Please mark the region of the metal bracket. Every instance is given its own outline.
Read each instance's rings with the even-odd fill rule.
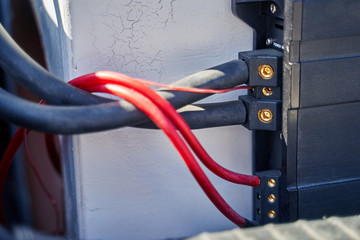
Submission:
[[[256,34],[256,49],[268,47],[272,47],[281,50],[283,42],[284,18],[284,0],[232,0],[232,9],[234,14],[241,19],[255,30]]]

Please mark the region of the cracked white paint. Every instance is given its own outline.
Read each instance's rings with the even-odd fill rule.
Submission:
[[[123,128],[118,130],[75,136],[74,143],[77,183],[78,207],[81,239],[163,239],[188,236],[204,231],[213,231],[229,229],[235,226],[218,212],[205,196],[170,143],[161,131],[127,128]],[[113,0],[78,0],[70,2],[72,39],[72,49],[69,49],[73,64],[70,78],[98,70],[110,70],[165,83],[170,83],[185,76],[204,69],[236,58],[239,51],[249,50],[252,45],[252,30],[231,14],[230,0]],[[239,126],[194,131],[214,159],[233,170],[251,174],[251,141],[250,132]],[[251,192],[250,188],[228,183],[208,173],[215,185],[234,208],[247,217],[251,216]],[[209,101],[236,99],[239,93],[232,93],[225,96],[214,96]]]

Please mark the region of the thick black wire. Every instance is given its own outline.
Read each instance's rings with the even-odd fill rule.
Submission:
[[[7,100],[12,98],[15,103],[14,97],[1,90],[2,108],[0,111],[0,118],[6,119],[16,124],[35,130],[52,133],[71,134],[97,131],[125,126],[135,126],[147,122],[148,118],[140,111],[131,104],[125,101],[115,102],[109,103],[108,99],[97,97],[74,87],[58,79],[40,66],[19,47],[0,24],[0,64],[13,78],[30,91],[50,104],[59,105],[83,105],[102,104],[91,111],[90,107],[77,109],[73,107],[66,108],[62,107],[58,108],[47,106],[39,106],[19,100],[15,100],[17,104],[5,105],[11,103]],[[197,73],[175,82],[173,85],[179,86],[218,89],[230,88],[247,82],[248,78],[248,70],[246,64],[240,60],[234,60]],[[207,97],[212,94],[202,94],[166,90],[157,92],[166,99],[176,108],[182,107]],[[43,115],[54,121],[48,122],[38,118]],[[65,116],[74,121],[65,121]],[[83,120],[75,121],[76,117]],[[40,121],[37,123],[31,121]]]
[[[108,102],[109,100],[92,95],[65,83],[48,72],[38,64],[20,48],[6,31],[0,23],[0,66],[20,84],[40,98],[53,105],[90,105],[100,103]],[[230,88],[247,82],[248,78],[248,72],[246,64],[240,60],[234,60],[229,62],[192,75],[177,82],[173,85],[217,89]],[[208,95],[192,93],[168,91],[163,91],[159,93],[170,101],[176,107],[180,107],[208,96]]]
[[[0,23],[0,65],[6,72],[20,84],[34,94],[43,99],[44,99],[51,104],[58,105],[64,105],[68,104],[77,105],[89,105],[104,102],[104,99],[95,96],[64,83],[64,82],[54,76],[47,71],[36,62],[20,48],[3,27]]]
[[[11,94],[0,88],[0,117],[5,120],[28,129],[55,134],[78,134],[112,129],[139,123],[138,120],[146,117],[141,111],[135,111],[136,108],[131,104],[125,101],[114,102],[89,106],[58,106],[40,105],[20,98]],[[240,102],[235,103],[229,103],[227,107],[236,108],[235,110],[239,116],[235,119],[236,123],[231,119],[231,124],[227,120],[222,120],[228,124],[226,125],[241,124],[245,121],[245,106]],[[184,119],[191,124],[197,125],[200,119],[193,115],[195,111],[182,112]],[[133,110],[120,115],[113,115],[114,111],[120,108],[124,109]],[[200,110],[202,115],[207,115],[205,110]],[[211,120],[201,120],[207,122],[215,122]],[[224,105],[218,105],[219,110]],[[210,107],[204,106],[205,109]],[[213,117],[218,118],[218,115]],[[209,115],[211,118],[211,111]]]
[[[133,114],[129,114],[125,111],[120,115],[114,115],[113,112],[119,109],[131,109],[135,110],[135,107],[129,103],[123,102],[120,104],[128,104],[122,108],[119,107],[120,102],[114,102],[89,106],[59,106],[41,105],[22,99],[11,94],[0,88],[0,117],[7,121],[32,130],[57,134],[72,134],[92,132],[111,129],[124,126],[124,122],[128,124],[132,122],[133,118]],[[140,113],[137,111],[130,111],[130,113]],[[140,115],[135,115],[138,117],[143,117]]]
[[[178,111],[187,123],[191,129],[198,129],[218,127],[225,126],[237,125],[245,123],[246,119],[246,109],[244,103],[240,100],[236,101],[222,102],[217,103],[203,104],[196,104],[188,105],[182,108]],[[152,122],[148,122],[143,124],[138,125],[135,127],[150,129],[158,129],[156,125]]]

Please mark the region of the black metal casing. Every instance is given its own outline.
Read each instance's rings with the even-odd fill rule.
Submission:
[[[360,111],[360,47],[360,2],[356,0],[330,0],[294,1],[286,0],[285,20],[286,24],[284,41],[285,45],[284,78],[284,102],[284,114],[287,119],[285,127],[288,133],[287,142],[287,182],[289,193],[289,215],[291,221],[300,218],[316,218],[332,215],[352,215],[360,213],[360,121],[359,115]]]
[[[300,219],[309,219],[335,215],[354,215],[360,213],[360,96],[360,17],[360,0],[286,0],[282,1],[250,0],[233,0],[234,13],[254,28],[257,35],[256,48],[263,48],[268,38],[275,39],[282,44],[284,49],[282,98],[283,110],[282,116],[281,141],[278,132],[254,131],[254,141],[255,171],[281,170],[281,183],[280,216],[278,221],[282,222]],[[280,41],[278,32],[273,36],[268,26],[274,26],[282,16],[284,20],[284,38]],[[275,19],[266,9],[272,4],[276,4],[280,11]],[[248,17],[252,14],[263,18]],[[280,49],[272,44],[267,47]],[[253,20],[257,23],[248,23]]]

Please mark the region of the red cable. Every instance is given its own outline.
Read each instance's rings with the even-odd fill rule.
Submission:
[[[107,72],[98,72],[100,73],[90,74],[72,81],[75,85],[80,83],[86,86],[90,86],[94,84],[99,84],[113,82],[118,84],[120,83],[133,88],[139,89],[145,96],[149,96],[174,122],[180,130],[195,152],[208,168],[221,177],[225,179],[236,183],[240,183],[252,186],[256,186],[260,183],[258,177],[244,175],[233,172],[226,169],[214,162],[202,147],[185,122],[172,106],[172,105],[158,95],[150,88],[139,83],[144,83],[180,91],[187,91],[201,93],[221,93],[241,89],[251,89],[251,87],[239,87],[228,89],[219,90],[178,87],[168,85],[153,83],[146,80],[138,79],[134,79],[122,74]],[[226,216],[241,227],[245,224],[245,219],[232,210],[222,198],[211,184],[191,154],[191,156],[197,166],[190,169],[193,174],[210,199],[214,202],[215,206]],[[20,128],[12,140],[3,158],[9,160],[0,162],[0,195],[2,196],[6,177],[14,156],[23,139],[21,137],[24,129]],[[188,155],[188,153],[181,153],[184,143],[181,144],[177,142],[179,140],[172,140],[176,145],[178,150],[183,157]],[[2,206],[2,197],[0,197],[0,219],[5,222]],[[177,137],[182,141],[178,134],[173,126]],[[199,176],[196,175],[199,169],[202,174]],[[86,82],[95,79],[93,83]],[[204,190],[210,188],[210,193]],[[172,136],[171,132],[166,134]],[[80,82],[84,80],[85,82]]]
[[[170,103],[160,96],[153,90],[137,80],[123,74],[111,72],[103,71],[82,76],[71,81],[68,83],[81,88],[98,84],[102,84],[111,83],[118,84],[135,89],[151,100],[154,103],[170,118],[186,140],[195,153],[206,167],[215,174],[224,179],[231,182],[255,187],[259,185],[260,181],[258,177],[254,176],[237,173],[229,170],[223,167],[213,160],[202,146],[187,124],[176,110]]]
[[[24,146],[27,157],[38,180],[42,189],[45,193],[47,197],[52,205],[56,216],[56,230],[58,235],[60,232],[60,228],[59,211],[55,200],[51,194],[46,188],[37,168],[34,162],[31,157],[27,142],[26,136],[30,133],[30,130],[26,130],[24,128],[20,127],[12,138],[0,163],[0,222],[5,225],[7,225],[4,212],[3,205],[3,196],[6,178],[7,176],[16,153],[23,142],[24,142]]]
[[[208,197],[218,209],[221,212],[231,221],[239,226],[244,226],[247,224],[247,220],[234,211],[221,196],[214,187],[209,180],[194,157],[186,144],[177,131],[174,125],[166,115],[149,99],[133,89],[122,86],[118,86],[113,84],[99,84],[101,85],[90,86],[86,86],[82,89],[87,91],[108,93],[116,95],[132,103],[143,112],[161,129],[162,129],[172,142],[177,150],[184,160],[187,166],[205,193]]]
[[[10,167],[18,149],[22,143],[24,138],[24,134],[28,134],[24,132],[24,128],[20,127],[12,138],[4,154],[0,163],[0,220],[2,224],[6,225],[6,223],[3,206],[3,196],[5,184],[5,181],[9,171]]]
[[[14,158],[20,146],[24,142],[25,151],[29,161],[36,176],[40,184],[42,189],[45,193],[47,197],[50,201],[54,209],[57,221],[56,226],[57,224],[57,233],[59,233],[59,212],[57,208],[56,203],[54,199],[45,186],[37,168],[31,157],[27,142],[26,136],[30,133],[30,130],[26,130],[24,128],[20,127],[16,132],[12,138],[4,154],[0,163],[0,222],[5,225],[7,224],[6,221],[3,206],[3,196],[6,178],[7,176]],[[42,99],[39,104],[45,103]]]
[[[55,214],[56,222],[56,234],[59,235],[60,233],[60,221],[59,210],[56,201],[45,185],[43,180],[36,165],[31,156],[30,150],[28,145],[27,136],[30,132],[30,130],[26,130],[25,132],[24,130],[24,147],[26,155],[27,158],[31,165],[33,171],[39,183],[41,188],[45,194],[52,206]]]

